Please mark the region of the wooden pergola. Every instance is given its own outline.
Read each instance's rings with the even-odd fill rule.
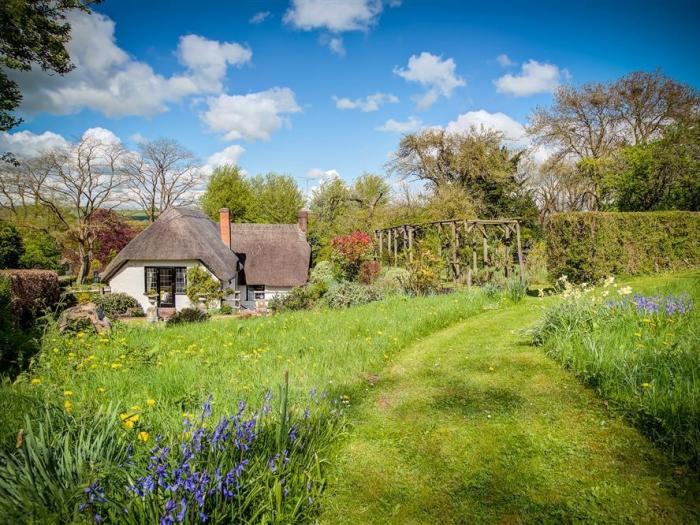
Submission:
[[[460,219],[442,220],[416,224],[406,224],[375,230],[375,239],[380,260],[386,257],[398,266],[400,254],[409,261],[413,260],[416,241],[427,232],[432,231],[438,235],[438,254],[441,258],[447,255],[454,281],[466,278],[467,284],[471,286],[473,278],[480,267],[494,269],[489,251],[489,238],[496,238],[505,253],[505,260],[503,270],[506,277],[512,276],[513,250],[515,248],[519,270],[519,278],[524,284],[525,278],[525,271],[521,241],[520,223],[517,218],[488,220]]]

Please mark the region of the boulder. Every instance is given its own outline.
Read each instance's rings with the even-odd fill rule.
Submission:
[[[59,331],[62,333],[68,330],[74,329],[81,326],[92,325],[97,333],[109,332],[111,328],[111,323],[102,310],[98,309],[96,305],[91,303],[87,303],[66,309],[59,317]]]

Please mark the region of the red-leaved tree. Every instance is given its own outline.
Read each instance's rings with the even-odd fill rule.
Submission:
[[[349,235],[334,237],[331,241],[331,245],[334,261],[337,262],[348,278],[354,278],[358,273],[361,263],[372,253],[372,239],[367,233],[360,231],[356,231]]]

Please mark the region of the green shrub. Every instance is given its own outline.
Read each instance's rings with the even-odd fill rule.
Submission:
[[[138,301],[131,296],[125,293],[113,293],[104,295],[97,295],[93,300],[96,305],[103,310],[108,317],[121,317],[128,316],[139,317],[144,315],[143,309]]]
[[[222,303],[219,309],[219,313],[223,315],[231,315],[233,312],[233,307],[228,304],[224,303]]]
[[[505,291],[506,295],[512,302],[517,303],[523,299],[527,293],[527,286],[518,278],[510,278],[506,283],[505,287]]]
[[[21,237],[15,226],[5,220],[0,219],[0,268],[18,268],[20,264],[20,260],[24,252],[24,249]]]
[[[544,241],[536,241],[527,253],[526,264],[526,274],[527,282],[530,283],[543,284],[548,282],[547,259],[547,243]]]
[[[332,261],[319,261],[311,271],[309,281],[312,283],[325,283],[328,287],[335,281],[337,280],[339,271]]]
[[[186,294],[189,300],[194,304],[199,303],[199,297],[204,297],[207,304],[213,301],[223,299],[224,293],[220,284],[210,273],[200,266],[189,267],[186,274],[187,282],[187,289]]]
[[[410,275],[407,269],[396,267],[388,268],[388,269],[379,276],[375,282],[375,286],[381,290],[385,295],[396,294],[402,294],[407,291]]]
[[[166,324],[169,326],[186,323],[202,322],[209,319],[209,314],[196,308],[185,308],[176,313],[168,319]]]
[[[347,281],[336,284],[329,289],[324,298],[324,302],[331,308],[337,309],[365,304],[382,299],[383,295],[382,291],[377,287],[369,285],[363,285],[356,283]]]
[[[288,294],[274,296],[268,303],[268,308],[274,312],[290,311],[310,309],[317,305],[321,299],[326,293],[328,288],[324,281],[312,283],[303,286],[294,288]]]
[[[611,274],[634,275],[676,270],[700,266],[700,213],[692,212],[604,213],[600,212],[556,214],[552,217],[547,228],[547,257],[549,270],[554,278],[566,275],[572,282],[597,281]]]

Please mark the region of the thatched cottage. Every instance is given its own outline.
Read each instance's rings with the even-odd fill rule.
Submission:
[[[148,293],[155,291],[159,313],[166,313],[192,306],[186,295],[187,281],[187,269],[193,266],[202,266],[225,288],[236,291],[224,301],[236,308],[253,309],[266,304],[269,299],[306,283],[308,277],[311,249],[306,237],[309,214],[304,210],[299,211],[298,224],[239,224],[230,222],[229,210],[221,209],[219,227],[201,211],[180,207],[174,207],[167,210],[152,224],[127,244],[104,270],[102,277],[113,293],[122,292],[131,295],[146,309],[149,305]]]

